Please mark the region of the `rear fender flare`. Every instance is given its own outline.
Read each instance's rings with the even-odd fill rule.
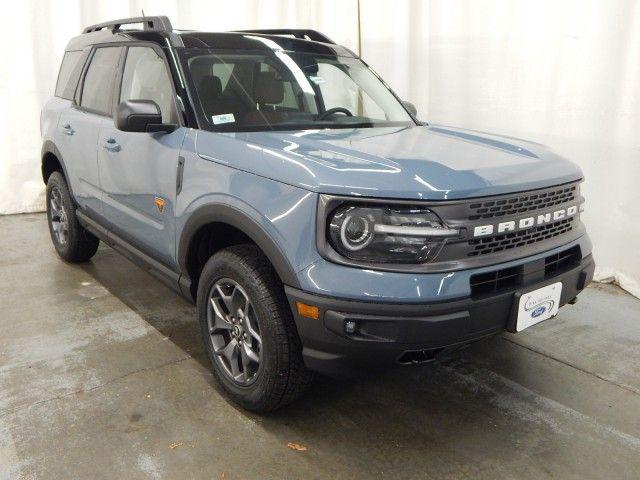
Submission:
[[[41,151],[41,173],[43,181],[46,185],[44,166],[44,160],[45,156],[49,153],[54,155],[57,159],[60,164],[70,192],[72,198],[75,202],[75,199],[72,188],[71,183],[69,178],[64,160],[62,156],[54,143],[50,140],[46,140],[43,144]]]

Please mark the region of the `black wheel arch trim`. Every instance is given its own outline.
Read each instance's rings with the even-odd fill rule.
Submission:
[[[47,154],[51,154],[56,157],[61,167],[72,199],[75,204],[75,199],[72,188],[64,161],[59,151],[53,141],[47,140],[43,142],[41,150],[41,154],[40,158],[41,164],[41,172],[43,181],[46,185],[46,181],[44,167],[44,159]]]
[[[183,275],[188,275],[187,265],[189,248],[193,239],[200,228],[211,223],[225,223],[239,230],[248,236],[262,251],[271,263],[284,284],[296,288],[300,288],[298,280],[294,269],[278,245],[259,223],[241,210],[233,206],[222,204],[209,204],[197,208],[190,216],[181,233],[178,248],[178,264]]]

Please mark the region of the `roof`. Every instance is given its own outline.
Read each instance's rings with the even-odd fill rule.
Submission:
[[[82,34],[71,39],[65,50],[81,50],[88,46],[105,43],[140,41],[152,42],[164,47],[171,46],[177,48],[194,48],[244,50],[271,50],[279,48],[286,51],[355,57],[356,55],[345,47],[336,44],[322,33],[308,29],[284,29],[254,30],[227,32],[210,32],[174,30],[168,17],[139,17],[109,21],[86,27]],[[122,26],[137,24],[142,28],[129,29]]]
[[[311,40],[283,36],[279,34],[272,34],[248,32],[222,32],[218,33],[206,32],[185,32],[179,34],[184,46],[190,48],[194,48],[246,50],[272,50],[279,47],[283,50],[305,53],[346,56],[355,57],[355,54],[345,47],[332,43],[327,43]]]

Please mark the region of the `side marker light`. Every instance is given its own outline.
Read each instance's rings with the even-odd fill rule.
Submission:
[[[320,309],[316,306],[308,305],[302,302],[296,301],[296,308],[299,315],[316,320],[318,320],[320,316]]]

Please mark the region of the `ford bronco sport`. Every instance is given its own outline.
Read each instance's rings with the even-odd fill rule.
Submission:
[[[412,104],[401,101],[363,61],[319,32],[308,30],[263,30],[217,33],[174,30],[166,17],[145,17],[113,21],[89,27],[67,44],[54,95],[42,109],[42,174],[46,187],[47,217],[55,250],[67,262],[86,261],[94,255],[101,239],[195,303],[214,377],[224,393],[249,410],[268,411],[292,401],[307,388],[315,372],[342,376],[376,367],[427,362],[444,352],[505,330],[516,332],[554,316],[561,305],[572,303],[592,278],[594,266],[590,242],[582,223],[581,170],[539,144],[462,129],[421,123]]]

